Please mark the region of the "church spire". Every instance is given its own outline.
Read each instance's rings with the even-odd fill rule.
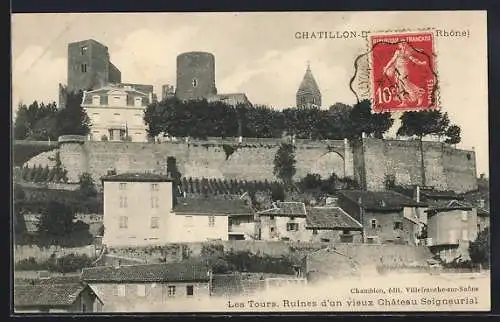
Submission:
[[[305,74],[297,92],[296,97],[296,103],[297,107],[310,107],[314,106],[321,107],[321,93],[314,77],[311,70],[310,65],[310,61],[307,61],[307,68]]]

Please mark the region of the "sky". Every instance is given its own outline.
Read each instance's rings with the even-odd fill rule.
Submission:
[[[176,55],[188,51],[209,51],[216,57],[216,84],[219,93],[245,92],[253,104],[263,104],[278,108],[295,106],[295,95],[309,62],[314,76],[322,93],[323,106],[327,107],[337,102],[354,104],[357,100],[349,88],[349,81],[354,72],[354,58],[366,51],[366,38],[302,39],[296,37],[296,33],[325,31],[334,32],[355,31],[359,34],[363,31],[377,32],[403,29],[432,28],[445,31],[466,31],[467,37],[436,36],[435,41],[442,110],[449,113],[451,121],[462,128],[462,142],[458,147],[475,149],[478,173],[489,173],[488,140],[488,124],[486,12],[472,11],[442,12],[312,12],[252,13],[186,13],[16,14],[12,14],[12,101],[13,117],[20,101],[28,104],[35,100],[42,102],[57,101],[58,83],[67,83],[67,43],[87,39],[94,39],[108,46],[111,60],[121,71],[123,82],[155,85],[155,92],[161,95],[161,84],[175,85],[175,73]]]

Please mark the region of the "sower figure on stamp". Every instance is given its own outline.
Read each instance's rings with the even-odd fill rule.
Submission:
[[[390,78],[394,77],[395,81],[397,98],[398,96],[400,102],[399,106],[404,106],[408,102],[418,102],[419,106],[422,102],[422,98],[425,91],[424,89],[420,88],[408,79],[409,74],[408,65],[411,62],[418,65],[426,65],[427,61],[422,61],[412,56],[411,51],[415,50],[405,41],[398,43],[397,48],[393,56],[383,69],[384,74]]]

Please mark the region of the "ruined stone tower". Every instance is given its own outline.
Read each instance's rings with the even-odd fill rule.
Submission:
[[[321,107],[321,93],[314,77],[311,71],[309,63],[308,64],[307,69],[296,95],[296,103],[297,107]]]
[[[121,72],[111,63],[109,54],[108,47],[92,39],[69,43],[68,47],[67,92],[75,92],[98,88],[106,85],[109,83],[121,83]]]
[[[212,96],[217,94],[217,91],[215,83],[215,58],[213,54],[205,52],[188,52],[179,55],[177,58],[177,82],[175,92],[176,97],[182,100],[186,100],[207,99]]]

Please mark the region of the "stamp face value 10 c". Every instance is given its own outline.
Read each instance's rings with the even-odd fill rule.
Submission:
[[[374,35],[370,36],[371,52],[370,56],[371,66],[371,82],[373,109],[374,113],[389,112],[416,111],[438,108],[437,91],[437,75],[435,69],[435,58],[433,33],[427,33],[409,33]]]

